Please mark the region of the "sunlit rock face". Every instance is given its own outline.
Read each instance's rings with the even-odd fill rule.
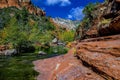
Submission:
[[[0,3],[0,8],[12,7],[12,6],[16,7],[20,9],[24,7],[31,13],[37,15],[45,16],[45,12],[42,10],[33,6],[30,0],[1,0]]]
[[[19,0],[19,2],[30,2],[30,0]]]
[[[7,0],[0,0],[0,8],[8,7]]]
[[[54,18],[52,19],[54,23],[63,28],[65,28],[69,30],[70,29],[71,30],[75,30],[78,26],[80,22],[81,21],[76,21],[78,20],[74,21],[67,19],[65,19],[57,17],[58,18]]]
[[[104,24],[100,25],[99,26],[99,30],[98,28],[99,34],[100,36],[104,36],[111,35],[120,34],[120,0],[111,0],[110,2],[109,0],[107,7],[106,5],[107,9],[106,7],[107,13],[106,13],[104,9],[104,14],[102,16],[101,23],[105,22],[106,19],[107,22],[103,25]]]

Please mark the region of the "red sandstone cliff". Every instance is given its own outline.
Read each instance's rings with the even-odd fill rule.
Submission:
[[[32,5],[30,0],[0,0],[0,8],[3,8],[10,7],[14,6],[20,9],[23,7],[24,7],[31,13],[37,15],[45,16],[45,12],[44,11],[40,9],[35,7]]]
[[[93,10],[91,14],[95,16],[91,21],[90,25],[91,25],[87,31],[84,31],[83,35],[84,34],[82,37],[85,38],[93,38],[103,36],[107,36],[111,35],[120,34],[120,0],[108,0],[108,2],[97,5],[94,10]],[[82,35],[82,34],[78,32],[77,35]],[[80,31],[78,30],[82,28],[81,27],[77,30],[78,31]],[[84,27],[84,24],[83,25]]]

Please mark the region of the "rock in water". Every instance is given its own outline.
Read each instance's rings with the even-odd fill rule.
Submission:
[[[43,56],[41,55],[45,55],[48,54],[42,51],[40,51],[39,50],[38,55]]]
[[[55,37],[52,41],[52,43],[57,43],[58,41],[57,37],[56,39]]]
[[[6,55],[4,56],[9,56],[16,55],[17,54],[17,50],[15,49],[11,49],[13,50],[6,50],[4,54]]]

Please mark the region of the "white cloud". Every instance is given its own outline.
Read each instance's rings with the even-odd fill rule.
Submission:
[[[77,8],[73,8],[70,10],[70,14],[68,16],[69,19],[73,19],[80,20],[84,17],[84,14],[82,12],[84,8],[85,7],[75,7]]]
[[[61,0],[61,6],[66,6],[71,4],[72,3],[68,0]]]
[[[71,19],[72,19],[72,15],[68,15],[68,18]]]
[[[48,5],[53,5],[60,4],[60,6],[66,6],[71,4],[70,0],[47,0],[46,3]]]

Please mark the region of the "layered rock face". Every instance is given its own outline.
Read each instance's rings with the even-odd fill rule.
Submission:
[[[96,71],[94,72],[96,72],[100,75],[107,80],[120,80],[120,35],[116,35],[114,36],[104,37],[92,39],[83,40],[83,42],[79,43],[77,46],[77,56],[81,59],[83,63],[87,65],[87,67],[94,68],[92,69]]]
[[[32,14],[38,15],[45,16],[45,12],[44,11],[40,9],[35,7],[32,5],[30,0],[0,0],[0,8],[1,8],[14,7],[12,6],[19,8],[20,10],[23,6],[24,7]]]
[[[40,60],[36,61],[33,62],[35,66],[35,70],[39,72],[40,72],[40,74],[37,78],[37,80],[120,80],[120,35],[115,35],[113,36],[103,37],[87,39],[80,41],[82,42],[73,43],[73,48],[65,55],[63,55],[47,59]]]
[[[97,6],[96,7],[94,11],[93,10],[93,15],[97,16],[97,18],[93,19],[92,22],[93,22],[91,27],[90,28],[86,33],[85,31],[85,37],[90,38],[90,37],[94,38],[92,37],[105,36],[119,34],[120,32],[120,1],[118,0],[109,0],[108,3],[104,3]]]
[[[72,48],[68,53],[68,54],[60,56],[47,59],[35,61],[33,62],[35,66],[35,70],[36,70],[41,73],[40,74],[37,78],[37,80],[98,80],[96,79],[100,80],[104,80],[104,78],[102,78],[102,77],[98,75],[90,69],[84,66],[80,60],[77,60],[74,56],[73,58],[73,54],[74,50]]]

